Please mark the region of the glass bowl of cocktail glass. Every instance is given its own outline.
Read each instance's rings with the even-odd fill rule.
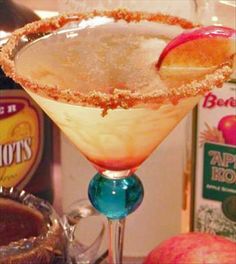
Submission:
[[[109,263],[122,264],[122,255],[125,217],[136,209],[142,202],[144,191],[141,181],[134,173],[141,164],[190,110],[195,106],[204,93],[216,87],[220,87],[232,72],[232,51],[226,53],[214,64],[215,57],[208,48],[209,59],[202,59],[211,62],[201,67],[202,54],[210,42],[204,43],[204,49],[199,52],[202,44],[186,46],[177,41],[169,41],[185,30],[197,27],[186,20],[158,13],[131,12],[126,10],[116,10],[114,11],[94,11],[90,13],[81,13],[66,15],[30,24],[15,32],[1,52],[0,61],[5,72],[21,85],[54,121],[90,162],[94,165],[98,172],[90,182],[88,191],[90,200],[96,209],[108,218],[109,226]],[[181,38],[187,43],[197,43],[188,34]],[[196,66],[181,62],[195,60]],[[219,46],[215,43],[214,48],[218,51]],[[213,36],[208,34],[208,40]],[[167,48],[162,52],[168,42]],[[197,36],[195,40],[202,38]]]

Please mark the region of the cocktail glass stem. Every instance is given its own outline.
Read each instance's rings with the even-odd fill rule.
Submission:
[[[101,213],[105,215],[108,219],[109,229],[109,264],[122,264],[123,252],[124,236],[125,220],[127,215],[135,211],[142,201],[143,200],[144,192],[143,186],[139,178],[134,174],[126,177],[114,178],[109,178],[103,174],[97,173],[90,182],[89,186],[88,191],[89,198],[94,207]]]
[[[123,252],[124,236],[125,226],[125,222],[126,218],[122,218],[124,219],[112,220],[113,219],[108,219],[109,231],[109,263],[116,264],[122,263]]]

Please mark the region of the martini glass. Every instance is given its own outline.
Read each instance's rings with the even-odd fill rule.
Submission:
[[[194,25],[186,20],[162,14],[154,14],[138,12],[130,12],[126,10],[98,11],[63,16],[33,23],[14,33],[7,45],[3,48],[0,59],[4,71],[23,86],[32,97],[71,140],[89,161],[94,165],[98,172],[90,182],[88,191],[90,200],[96,209],[108,218],[109,228],[109,263],[122,264],[122,255],[125,219],[127,215],[135,211],[142,201],[144,193],[142,183],[134,173],[141,164],[164,139],[178,123],[197,103],[204,92],[213,88],[217,83],[219,87],[232,71],[221,68],[217,70],[217,74],[208,72],[207,86],[204,78],[194,82],[190,79],[185,83],[173,82],[161,79],[156,69],[155,64],[161,52],[166,45],[168,41],[186,29],[194,28]]]

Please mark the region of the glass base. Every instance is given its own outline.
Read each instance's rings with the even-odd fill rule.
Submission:
[[[97,173],[90,182],[89,186],[88,191],[89,198],[92,204],[97,210],[108,218],[109,234],[109,245],[108,264],[123,264],[123,248],[124,236],[125,222],[126,216],[135,211],[141,203],[143,199],[144,193],[144,189],[142,184],[138,177],[134,174],[127,177],[122,177],[117,179],[113,177],[109,178],[103,174]]]

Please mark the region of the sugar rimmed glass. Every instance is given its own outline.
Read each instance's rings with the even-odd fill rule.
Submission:
[[[25,88],[28,93],[34,98],[45,111],[59,126],[97,169],[99,173],[92,179],[89,188],[89,196],[92,203],[97,209],[108,217],[110,229],[109,259],[110,263],[122,263],[122,254],[125,217],[139,206],[143,198],[143,189],[141,181],[133,174],[139,166],[188,112],[193,108],[200,98],[204,85],[200,80],[197,91],[185,93],[190,86],[184,86],[181,91],[177,89],[178,97],[177,101],[175,92],[166,90],[160,85],[160,91],[149,92],[146,85],[142,91],[125,87],[122,82],[105,90],[92,90],[88,91],[86,86],[80,87],[86,90],[74,90],[73,86],[67,85],[74,81],[70,74],[75,72],[76,81],[85,81],[77,76],[83,71],[77,71],[77,66],[73,67],[61,76],[60,65],[71,65],[75,60],[75,53],[71,52],[69,42],[74,36],[78,36],[77,28],[82,28],[92,21],[94,25],[101,25],[101,21],[113,19],[129,24],[141,25],[143,21],[151,21],[164,27],[167,23],[173,36],[172,28],[178,25],[180,30],[194,28],[193,24],[185,20],[161,14],[149,14],[120,10],[108,12],[95,12],[88,14],[74,14],[32,24],[15,33],[3,50],[1,58],[3,69]],[[58,37],[67,34],[66,43],[59,49],[44,49],[40,42],[45,40],[61,45],[61,41],[51,41],[53,37]],[[62,63],[55,60],[53,66],[49,63],[50,54],[56,51]],[[221,75],[215,78],[209,88],[213,87],[215,83],[227,78],[222,71]],[[33,76],[27,71],[38,67]],[[37,47],[32,54],[30,50],[32,46]],[[63,55],[64,50],[69,52],[68,57]],[[88,81],[88,87],[97,83]],[[64,82],[59,82],[64,75]],[[95,40],[98,35],[92,34]],[[154,79],[147,78],[148,82]],[[167,39],[171,38],[168,33]],[[44,55],[43,50],[48,53]],[[31,63],[34,57],[34,64]]]

